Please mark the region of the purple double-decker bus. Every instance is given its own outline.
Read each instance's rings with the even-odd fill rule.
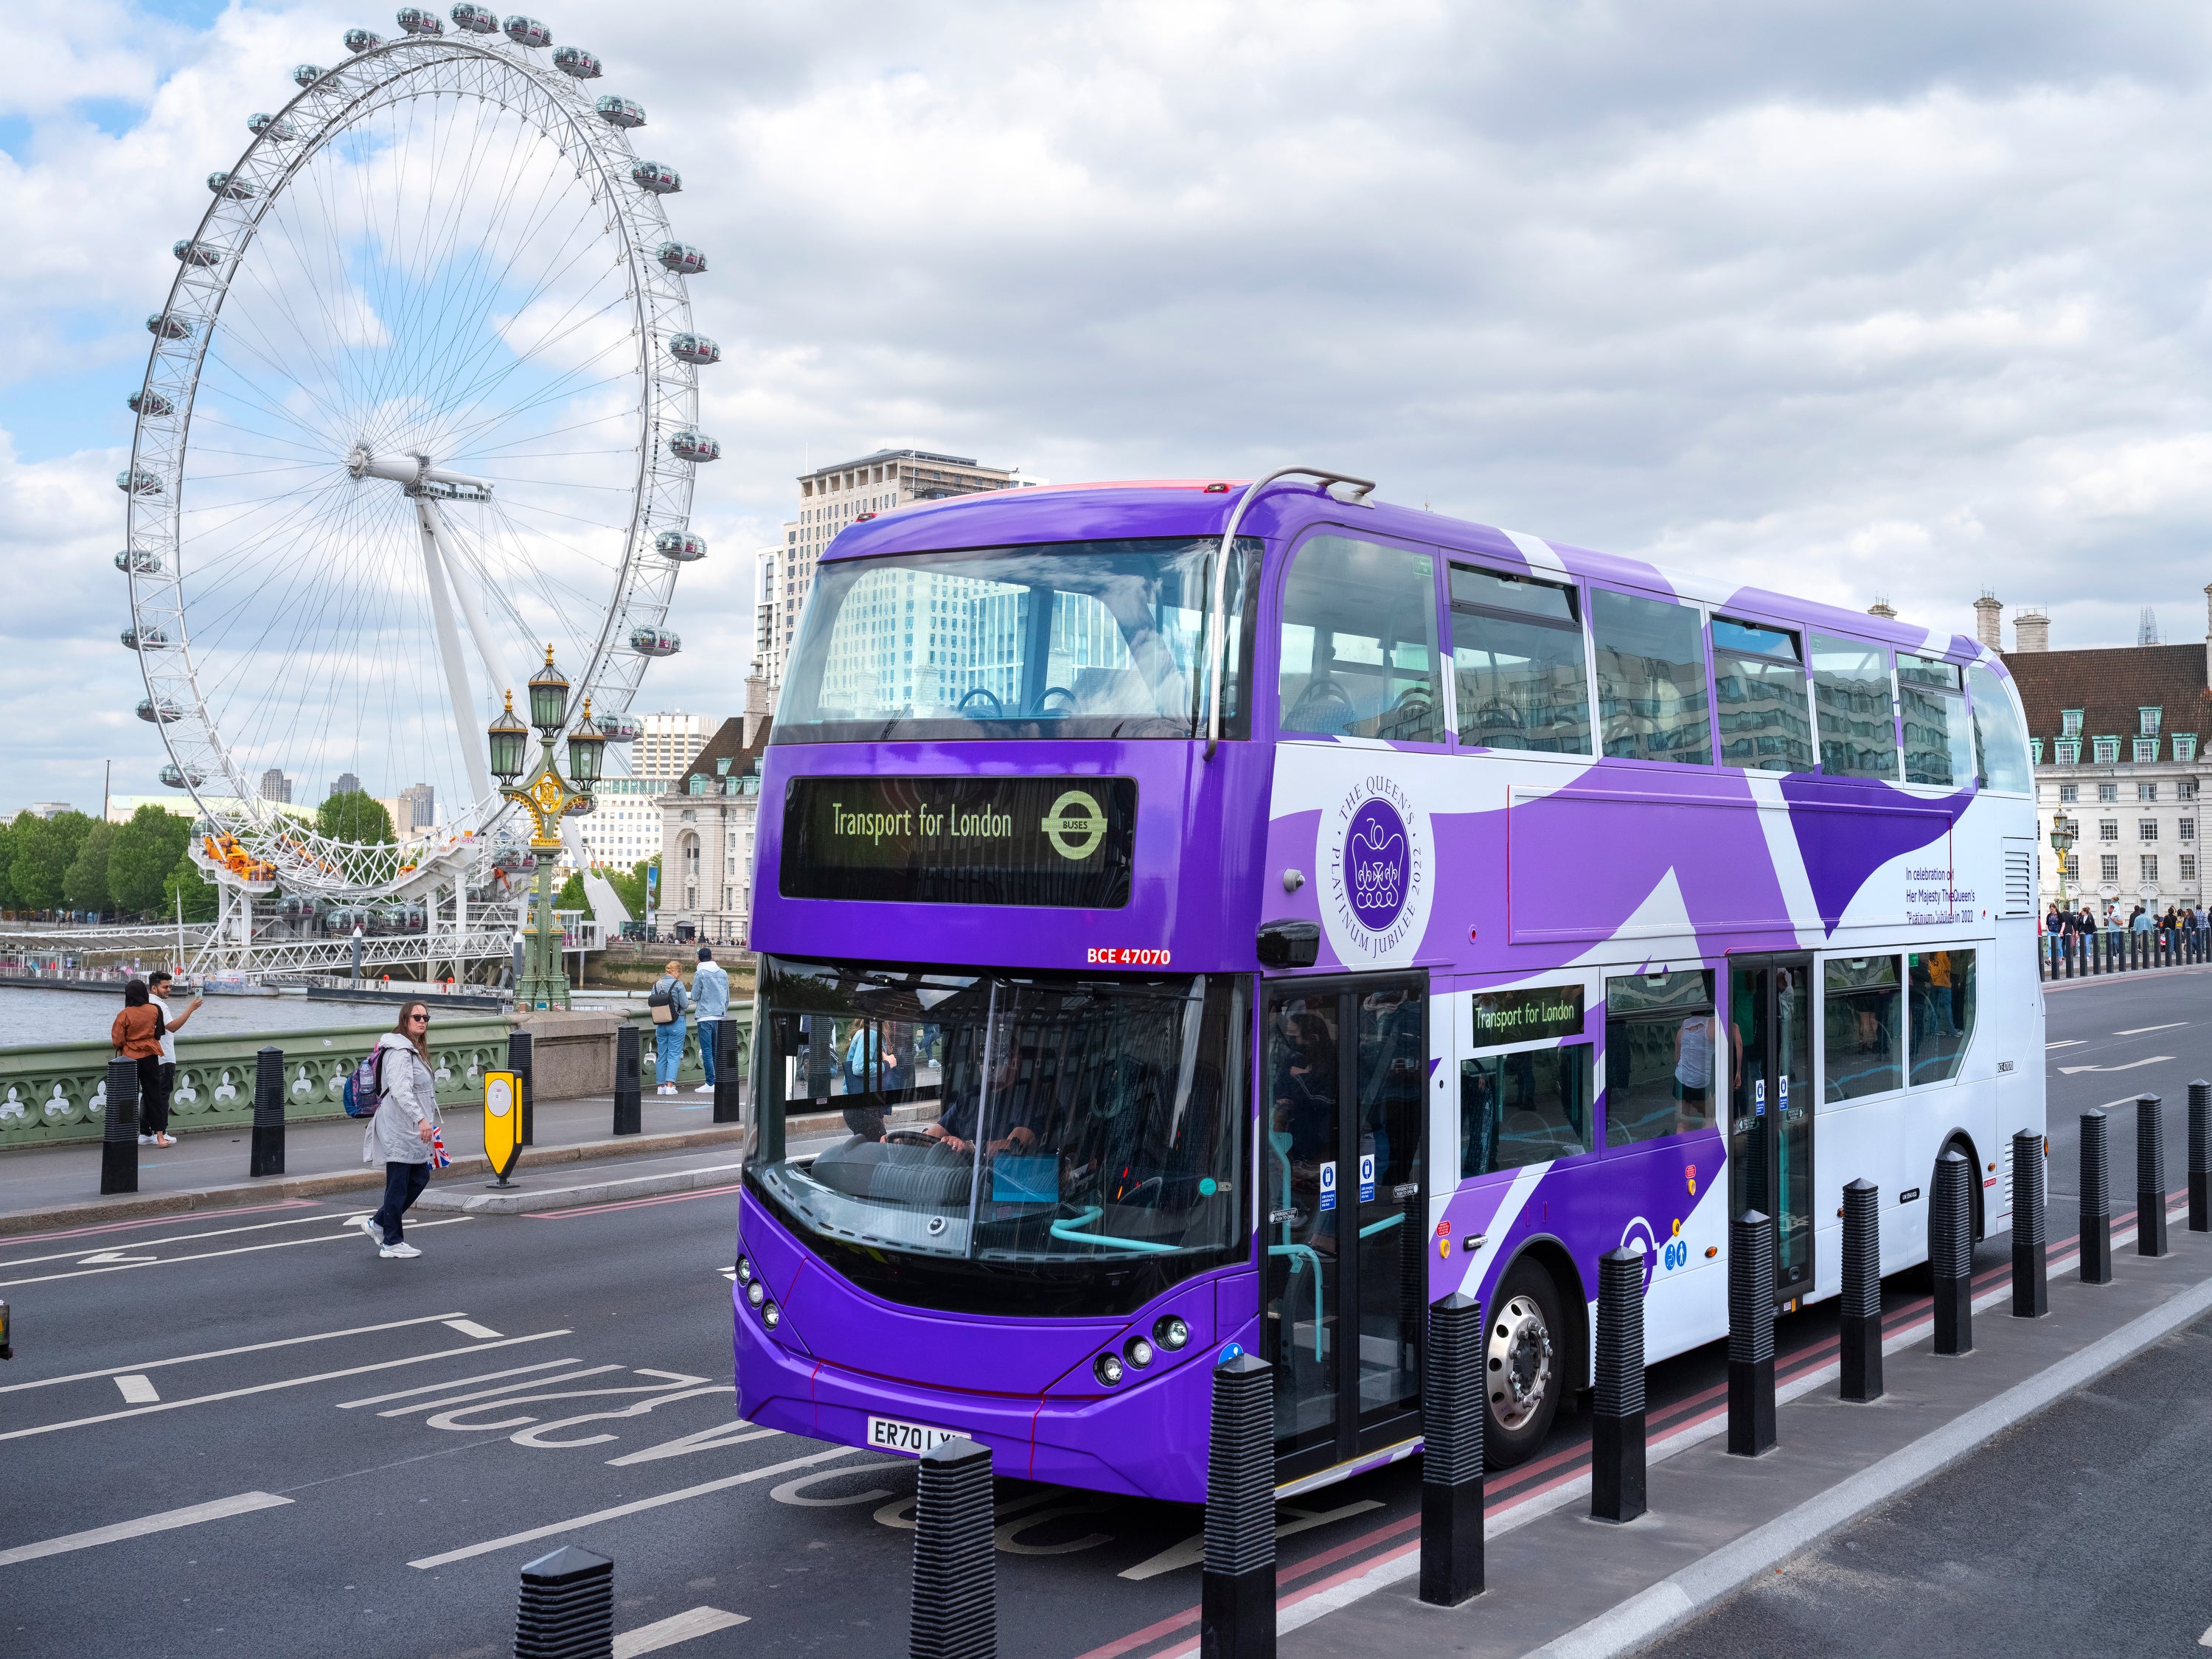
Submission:
[[[1279,1486],[1297,1492],[1417,1451],[1425,1307],[1455,1290],[1484,1301],[1492,1462],[1529,1456],[1567,1392],[1589,1386],[1597,1259],[1623,1244],[1643,1255],[1652,1358],[1725,1333],[1729,1214],[1753,1207],[1773,1217],[1777,1302],[1788,1308],[1839,1289],[1841,1188],[1859,1177],[1879,1184],[1884,1271],[1923,1261],[1936,1160],[1954,1146],[1974,1161],[1977,1231],[2008,1214],[2010,1135],[2043,1127],[2042,1006],[2035,962],[2036,830],[2024,719],[2001,661],[1969,639],[1376,501],[1365,481],[1302,469],[1257,481],[1042,489],[923,504],[854,523],[824,554],[799,629],[763,775],[752,943],[762,954],[734,1322],[739,1411],[758,1423],[831,1441],[915,1453],[952,1434],[988,1443],[1000,1474],[1182,1501],[1203,1499],[1211,1364],[1233,1343],[1273,1365]]]

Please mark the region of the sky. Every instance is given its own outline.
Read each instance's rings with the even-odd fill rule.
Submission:
[[[711,263],[690,284],[697,325],[725,353],[702,376],[702,421],[724,459],[701,470],[693,522],[713,550],[677,586],[683,654],[652,665],[635,707],[722,715],[741,708],[757,549],[776,540],[808,465],[911,444],[1053,479],[1244,475],[1295,461],[1372,476],[1389,500],[1859,608],[1884,597],[1907,619],[1968,633],[1977,595],[2049,609],[2057,647],[2131,643],[2147,605],[2168,642],[2197,639],[2212,567],[2208,256],[2212,251],[2212,13],[2182,4],[1628,3],[1005,3],[650,6],[564,0],[544,21],[606,64],[603,88],[646,106],[638,148],[683,171],[671,218]],[[0,81],[0,555],[11,575],[0,611],[0,811],[41,799],[96,806],[108,759],[118,793],[158,793],[159,735],[136,718],[116,489],[155,311],[207,200],[204,175],[237,159],[248,112],[282,106],[295,62],[333,63],[349,24],[396,33],[389,12],[354,5],[15,0]]]

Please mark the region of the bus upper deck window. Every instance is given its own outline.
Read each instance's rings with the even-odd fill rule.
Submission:
[[[1813,763],[1812,726],[1798,637],[1792,632],[1716,617],[1713,621],[1714,681],[1723,765],[1787,773],[1811,770]]]
[[[1443,743],[1442,696],[1437,647],[1433,562],[1430,555],[1324,534],[1300,547],[1283,589],[1279,690],[1281,729],[1287,733],[1364,737],[1409,742]]]
[[[1452,659],[1457,702],[1458,736],[1462,743],[1487,748],[1588,756],[1590,752],[1589,714],[1583,636],[1575,591],[1558,584],[1506,576],[1455,563],[1450,567]]]
[[[1612,757],[1707,765],[1712,760],[1702,616],[1695,607],[1594,588],[1591,597],[1604,754]]]
[[[1826,775],[1896,781],[1899,775],[1896,734],[1887,653],[1882,647],[1857,641],[1815,634],[1811,640],[1820,766]]]
[[[1967,672],[1978,762],[1978,773],[1983,787],[2002,791],[2025,793],[2032,787],[2032,774],[2023,732],[2002,681],[1990,667],[1976,663]]]
[[[1976,772],[1973,744],[1959,666],[1943,660],[1900,653],[1897,659],[1899,705],[1906,781],[1958,787],[1971,782]]]

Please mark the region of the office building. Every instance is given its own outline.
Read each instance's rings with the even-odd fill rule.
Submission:
[[[264,770],[259,781],[259,795],[264,801],[288,805],[292,799],[293,781],[279,769],[272,767]]]

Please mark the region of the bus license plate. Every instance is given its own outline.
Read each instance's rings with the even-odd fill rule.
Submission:
[[[867,1419],[869,1447],[918,1456],[948,1441],[961,1437],[957,1432],[901,1420],[872,1416]]]

